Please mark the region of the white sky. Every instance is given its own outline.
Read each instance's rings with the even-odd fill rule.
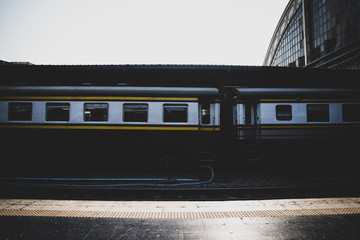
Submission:
[[[277,24],[289,0],[0,0],[0,59],[7,61],[27,61],[37,64],[215,64],[238,65],[262,65],[269,44]]]

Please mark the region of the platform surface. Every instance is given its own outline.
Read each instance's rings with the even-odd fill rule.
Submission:
[[[256,200],[236,201],[96,201],[17,199],[0,199],[0,239],[127,239],[270,239],[360,239],[360,198],[314,198],[312,199]]]

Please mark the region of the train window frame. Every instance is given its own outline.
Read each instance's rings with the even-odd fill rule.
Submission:
[[[145,103],[124,103],[123,106],[123,121],[126,122],[148,122],[149,112],[149,104]],[[137,111],[137,113],[134,112],[137,110],[131,109],[127,109],[128,106],[139,107],[139,106],[144,107],[145,110],[140,113],[142,114],[136,114],[140,111]],[[134,117],[135,120],[129,119],[127,119],[127,115],[130,113],[134,113],[133,117]],[[145,112],[146,116],[145,114],[145,120],[139,120],[139,116],[143,115]]]
[[[342,104],[342,118],[343,122],[360,122],[360,104]]]
[[[211,104],[209,103],[201,103],[200,111],[202,112],[200,112],[201,118],[201,124],[203,125],[207,125],[211,124]]]
[[[84,121],[87,122],[107,122],[109,118],[109,104],[107,103],[84,103]],[[95,118],[91,116],[92,112],[93,110],[95,114]],[[97,116],[101,114],[103,114],[103,118],[102,119]]]
[[[290,105],[276,105],[275,109],[276,111],[276,119],[279,121],[291,121],[292,119],[292,106]],[[287,113],[283,113],[287,111],[289,112]]]
[[[69,121],[70,119],[70,103],[66,103],[60,102],[62,103],[46,103],[46,121]],[[51,109],[57,109],[55,113],[52,113],[48,111]],[[59,113],[61,111],[63,111],[63,113],[60,113],[60,114],[64,114],[63,115],[59,115]],[[54,116],[57,114],[59,116]],[[61,108],[63,110],[60,110]],[[67,110],[64,110],[65,109]]]
[[[252,111],[251,107],[253,107],[249,104],[247,102],[244,106],[244,124],[247,125],[251,125],[252,123]]]
[[[8,120],[11,121],[30,121],[32,120],[33,104],[32,102],[9,102],[8,105]],[[15,112],[11,110],[16,110],[14,109],[19,109]]]
[[[163,104],[163,122],[166,123],[187,123],[188,121],[188,108],[189,108],[188,104]],[[174,115],[167,111],[169,110],[172,111],[176,110],[177,113],[182,112],[187,114],[183,116],[180,116],[181,119],[177,119],[175,118],[179,116],[171,116],[172,115]],[[186,111],[182,111],[181,109],[186,109]],[[169,115],[170,114],[170,117]]]
[[[330,122],[330,113],[329,104],[307,104],[306,106],[307,118],[307,122]],[[328,113],[325,116],[324,112]],[[309,109],[312,108],[314,109]]]

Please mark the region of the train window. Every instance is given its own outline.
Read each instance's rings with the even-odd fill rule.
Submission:
[[[32,119],[32,103],[17,103],[13,102],[8,104],[8,120],[13,121],[31,121]]]
[[[249,104],[245,104],[245,124],[251,124],[252,122],[251,117],[252,119],[251,109],[251,105]]]
[[[201,104],[201,123],[204,124],[210,124],[210,104],[208,103],[204,104]]]
[[[107,103],[86,103],[84,107],[84,120],[87,121],[108,121],[108,109],[109,107]]]
[[[346,122],[360,122],[360,104],[343,104],[342,107],[342,113],[343,121]]]
[[[292,120],[292,109],[291,105],[277,105],[276,108],[276,119],[282,121],[288,121]]]
[[[188,111],[188,106],[186,105],[164,104],[166,105],[163,105],[164,118],[164,122],[187,122],[188,114],[187,109]]]
[[[123,114],[124,112],[123,118],[124,122],[147,122],[148,120],[148,104],[124,104],[123,107]]]
[[[47,103],[46,106],[46,120],[49,121],[69,121],[69,114],[70,104],[68,103]]]
[[[307,107],[307,121],[310,122],[329,122],[329,105],[327,104],[308,104]]]

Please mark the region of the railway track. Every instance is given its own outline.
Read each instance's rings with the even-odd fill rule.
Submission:
[[[98,184],[86,184],[86,186],[73,185],[69,184],[66,186],[62,185],[38,184],[29,182],[20,184],[13,184],[0,182],[0,198],[25,198],[48,199],[64,199],[97,200],[167,200],[171,201],[182,200],[239,200],[262,199],[296,198],[347,197],[356,197],[360,196],[359,179],[355,179],[351,178],[338,180],[334,185],[334,179],[322,179],[320,184],[313,182],[313,184],[295,185],[252,186],[220,187],[215,183],[196,186],[171,186],[173,185],[159,187],[151,186],[115,186],[112,184],[99,186]]]

